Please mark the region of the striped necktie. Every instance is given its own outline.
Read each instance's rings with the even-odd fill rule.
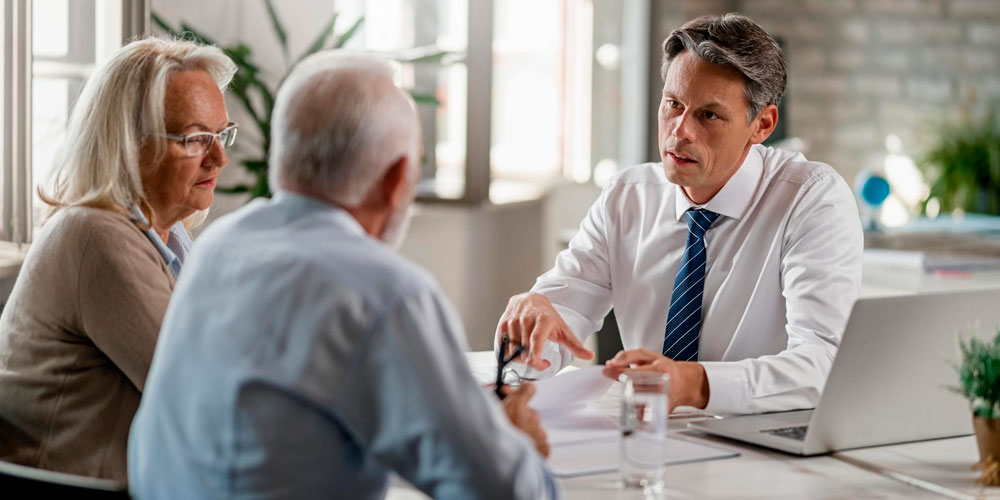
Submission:
[[[706,263],[705,234],[720,214],[703,209],[689,209],[685,214],[689,231],[686,249],[682,257],[674,283],[662,351],[665,356],[678,361],[691,361],[698,359],[698,341],[701,329],[702,313],[702,301]]]

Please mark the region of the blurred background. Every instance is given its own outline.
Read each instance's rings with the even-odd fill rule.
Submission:
[[[788,62],[789,84],[781,110],[779,128],[767,144],[802,152],[811,160],[829,163],[856,189],[869,247],[920,253],[919,271],[994,271],[1000,251],[1000,144],[996,112],[1000,103],[1000,0],[265,0],[4,0],[1,40],[4,56],[0,197],[0,279],[7,291],[43,208],[33,188],[45,182],[75,98],[90,72],[126,40],[144,33],[181,33],[224,47],[240,64],[242,77],[226,97],[230,116],[241,125],[238,147],[222,177],[210,221],[270,191],[263,180],[270,98],[289,68],[303,55],[320,48],[339,47],[377,51],[396,61],[398,78],[419,103],[424,145],[419,201],[403,253],[432,272],[463,317],[472,349],[489,349],[495,325],[510,295],[527,290],[565,245],[605,182],[621,168],[657,160],[655,115],[661,87],[661,44],[671,31],[697,15],[739,12],[752,17],[780,41]],[[929,256],[947,256],[951,267],[932,269]],[[892,263],[919,254],[887,254]]]

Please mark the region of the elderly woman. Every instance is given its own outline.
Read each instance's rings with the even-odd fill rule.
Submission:
[[[39,193],[52,209],[31,248],[0,319],[0,459],[41,468],[126,482],[126,441],[153,354],[162,318],[191,241],[186,228],[210,207],[218,174],[228,161],[223,149],[233,143],[237,127],[229,122],[222,94],[235,72],[235,65],[218,49],[184,41],[144,39],[123,47],[89,79],[74,109],[50,188]]]

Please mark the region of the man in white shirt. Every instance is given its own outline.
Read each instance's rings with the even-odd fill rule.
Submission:
[[[687,405],[715,412],[749,413],[813,407],[818,400],[852,307],[860,292],[863,235],[853,195],[844,181],[829,165],[807,161],[803,156],[759,145],[774,131],[786,79],[784,57],[775,41],[751,19],[734,14],[696,18],[672,33],[663,44],[663,94],[658,113],[661,162],[626,168],[608,183],[566,251],[559,254],[554,268],[540,277],[530,292],[512,297],[496,331],[529,348],[525,361],[537,377],[553,373],[576,357],[593,358],[580,341],[599,328],[613,306],[625,349],[606,363],[605,374],[613,378],[626,369],[662,371],[671,374],[671,406]]]
[[[393,247],[404,235],[407,210],[414,197],[419,165],[419,124],[411,98],[394,85],[390,65],[377,57],[327,51],[297,64],[277,95],[272,126],[271,185],[279,188],[273,200],[258,200],[214,223],[200,238],[189,258],[168,309],[141,403],[129,435],[128,474],[133,496],[144,499],[297,499],[324,498],[379,499],[385,496],[390,471],[437,499],[553,499],[557,488],[540,455],[548,452],[537,414],[526,406],[534,389],[524,385],[501,403],[475,381],[463,354],[464,336],[455,312],[431,277],[396,254]]]

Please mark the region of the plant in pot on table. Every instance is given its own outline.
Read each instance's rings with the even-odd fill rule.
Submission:
[[[973,415],[973,422],[981,460],[975,467],[983,472],[977,483],[988,486],[1000,486],[1000,330],[991,342],[973,337],[966,341],[958,340],[961,359],[958,369],[961,387],[955,388],[969,400]]]

